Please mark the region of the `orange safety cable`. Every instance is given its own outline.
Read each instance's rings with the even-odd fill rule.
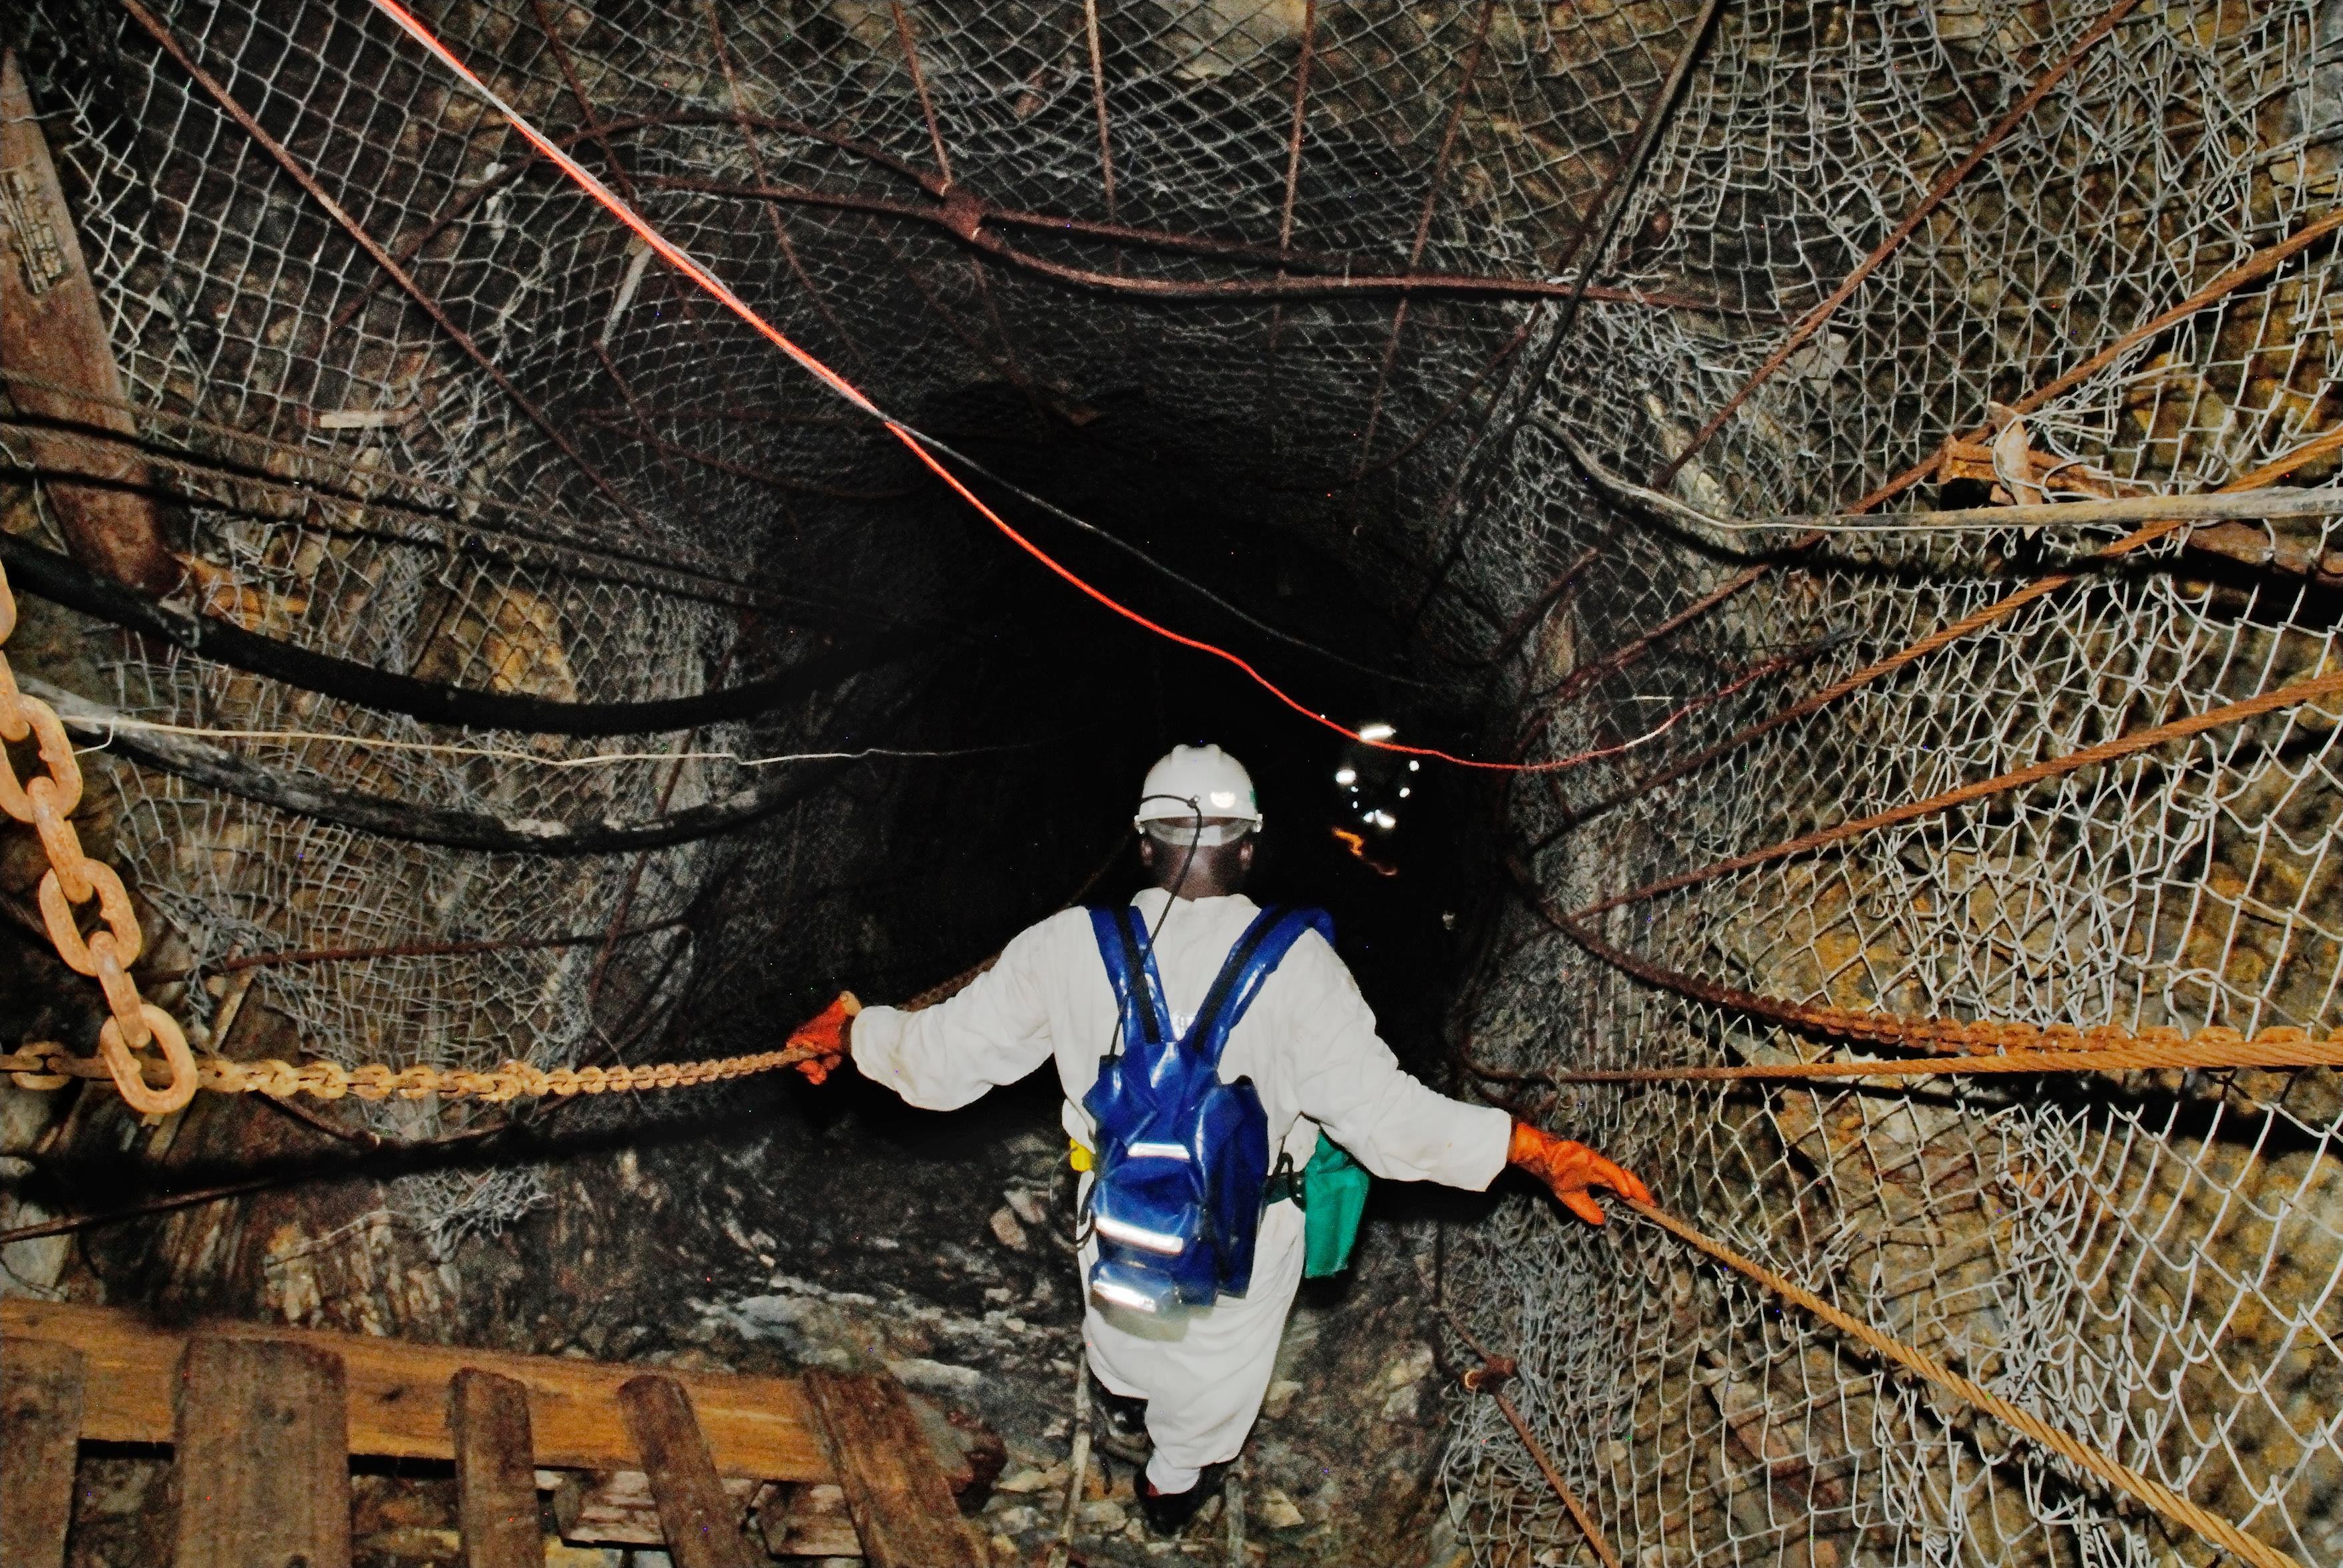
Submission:
[[[2252,1536],[2177,1493],[1948,1369],[1941,1361],[1831,1305],[1819,1296],[1736,1251],[1656,1206],[1622,1200],[1629,1208],[1697,1251],[1794,1303],[1883,1357],[1958,1397],[2013,1430],[2258,1568],[2303,1568],[2296,1559]]]
[[[1012,543],[1069,585],[1109,611],[1166,640],[1233,665],[1287,709],[1354,743],[1402,755],[1436,759],[1467,769],[1506,773],[1542,772],[1574,762],[1525,763],[1482,760],[1432,748],[1367,737],[1304,705],[1272,681],[1243,658],[1222,647],[1171,629],[1112,598],[1058,561],[983,502],[929,449],[929,437],[885,412],[856,386],[780,331],[716,276],[668,238],[468,67],[435,34],[396,0],[371,0],[372,4],[488,101],[536,149],[662,258],[849,404],[880,422],[925,467]]]

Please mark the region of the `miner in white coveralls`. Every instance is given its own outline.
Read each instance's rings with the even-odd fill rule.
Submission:
[[[1224,1083],[1250,1077],[1266,1114],[1271,1145],[1299,1169],[1310,1160],[1322,1130],[1377,1177],[1483,1190],[1509,1162],[1524,1166],[1583,1219],[1603,1222],[1589,1185],[1649,1202],[1651,1195],[1634,1177],[1584,1146],[1556,1139],[1496,1108],[1462,1103],[1432,1091],[1399,1068],[1350,971],[1314,930],[1301,936],[1231,1033],[1218,1075]],[[860,1072],[919,1108],[953,1110],[1053,1059],[1066,1099],[1062,1120],[1080,1167],[1097,1139],[1082,1103],[1117,1033],[1119,1009],[1087,910],[1072,908],[1015,937],[992,968],[948,1001],[917,1012],[859,1004],[845,994],[791,1039],[821,1053],[799,1067],[817,1084],[849,1053]],[[1262,1214],[1249,1291],[1164,1323],[1090,1302],[1083,1322],[1090,1369],[1108,1394],[1110,1425],[1142,1425],[1149,1442],[1141,1510],[1158,1533],[1177,1533],[1205,1496],[1204,1472],[1235,1458],[1258,1414],[1304,1262],[1304,1217],[1295,1201],[1272,1201]],[[1174,1027],[1184,1033],[1232,948],[1260,910],[1242,891],[1262,819],[1248,773],[1216,746],[1182,747],[1150,770],[1137,817],[1142,861],[1156,881],[1131,900],[1145,915]],[[1094,1241],[1082,1251],[1084,1277],[1094,1261]]]

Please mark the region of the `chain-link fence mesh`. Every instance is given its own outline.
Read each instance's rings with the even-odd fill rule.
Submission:
[[[915,421],[1117,427],[1207,457],[1221,485],[1324,553],[1459,713],[1489,694],[1483,752],[1600,759],[1511,784],[1504,851],[1561,910],[2331,668],[2338,542],[2313,524],[2230,524],[2102,556],[2123,529],[1714,538],[1612,506],[1566,456],[1563,437],[1715,514],[1843,508],[1966,442],[1890,505],[2325,480],[2339,344],[2330,245],[2296,248],[2110,356],[2103,349],[2322,217],[2333,203],[2343,11],[2330,3],[2046,4],[1724,5],[1679,96],[1660,100],[1696,6],[1212,0],[949,5],[871,0],[617,8],[533,0],[431,8],[450,46],[773,321]],[[164,6],[159,24],[411,279],[397,280],[143,28],[107,6],[51,6],[24,42],[140,425],[186,508],[186,555],[212,610],[313,649],[458,685],[595,704],[699,692],[787,668],[840,628],[950,602],[931,498],[872,430],[664,268],[360,0],[277,0],[255,7]],[[2311,1563],[2343,1558],[2336,1094],[2325,1071],[1835,1089],[1541,1090],[1541,1070],[1756,1060],[1825,1047],[1605,965],[1517,903],[1497,918],[1458,1030],[1490,1077],[1644,1172],[1680,1213]],[[1792,1001],[2039,1022],[2326,1027],[2343,966],[2334,703],[2312,704],[1621,907],[1599,934],[1664,970]],[[1443,1288],[1483,1339],[1522,1357],[1526,1415],[1632,1563],[2146,1563],[2207,1551],[1645,1231],[1586,1232],[1526,1202],[1453,1241]],[[606,858],[492,857],[382,839],[125,768],[123,835],[142,887],[194,954],[579,934],[577,944],[268,970],[265,993],[336,1060],[562,1060],[754,1032],[753,1009],[691,1010],[694,989],[752,998],[784,955],[851,940],[806,919],[888,816],[867,799],[801,805],[747,838]],[[557,766],[619,743],[471,735],[538,761],[388,754],[354,742],[446,732],[115,638],[103,655],[130,713],[312,736],[234,745],[266,766],[332,788],[528,818],[644,818],[741,787],[729,764]],[[1456,1408],[1453,1510],[1476,1563],[1594,1561],[1507,1427],[1471,1402]],[[880,670],[815,701],[692,739],[770,753],[868,733],[917,689]],[[1724,746],[1741,728],[2056,571],[2073,579],[1795,723]],[[1861,264],[1868,277],[1820,323],[1796,324]],[[2040,89],[1973,169],[1962,158]],[[1406,294],[1363,277],[1444,275]]]

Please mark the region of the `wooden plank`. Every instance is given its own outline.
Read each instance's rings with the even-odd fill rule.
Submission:
[[[669,1376],[645,1373],[629,1379],[618,1390],[618,1402],[639,1450],[643,1472],[648,1475],[670,1554],[679,1568],[758,1568],[760,1553],[752,1553],[741,1527],[740,1508],[726,1492],[683,1386]]]
[[[527,1388],[520,1382],[469,1367],[455,1375],[448,1388],[448,1419],[454,1442],[459,1511],[459,1539],[467,1568],[543,1568],[545,1554],[540,1529]]]
[[[0,1568],[62,1568],[71,1517],[76,1455],[85,1401],[85,1359],[71,1348],[8,1337],[0,1339]]]
[[[175,1568],[350,1568],[352,1554],[346,1378],[339,1356],[308,1345],[198,1336],[190,1339],[182,1356],[177,1381],[175,1483],[177,1499]]]
[[[617,1407],[617,1389],[637,1370],[588,1362],[417,1344],[357,1335],[215,1322],[197,1326],[205,1334],[310,1345],[340,1355],[347,1371],[351,1453],[443,1460],[454,1458],[445,1392],[457,1372],[472,1366],[513,1379],[527,1388],[538,1465],[601,1471],[638,1468],[636,1451]],[[83,1435],[96,1441],[168,1443],[173,1431],[169,1389],[186,1335],[118,1309],[0,1299],[0,1334],[71,1345],[88,1358],[89,1382]],[[799,1383],[791,1379],[673,1372],[689,1395],[721,1473],[762,1480],[827,1482],[835,1480]]]
[[[136,433],[97,297],[22,73],[13,53],[0,55],[0,367],[48,386],[10,381],[7,396],[25,413],[131,437]],[[95,570],[160,597],[175,588],[182,573],[165,545],[156,503],[139,489],[149,482],[147,466],[125,442],[46,427],[25,432],[35,464],[99,480],[99,484],[51,483],[49,493],[71,553]]]
[[[890,1377],[852,1375],[816,1370],[801,1380],[871,1568],[985,1568],[988,1558],[959,1514],[943,1472],[901,1385]]]

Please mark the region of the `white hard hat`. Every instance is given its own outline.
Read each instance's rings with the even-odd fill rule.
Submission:
[[[1152,824],[1158,836],[1204,844],[1227,843],[1260,828],[1262,819],[1252,779],[1243,766],[1216,745],[1191,746],[1178,746],[1150,768],[1133,824],[1144,831]],[[1202,817],[1236,819],[1227,825],[1196,829],[1200,810]]]

